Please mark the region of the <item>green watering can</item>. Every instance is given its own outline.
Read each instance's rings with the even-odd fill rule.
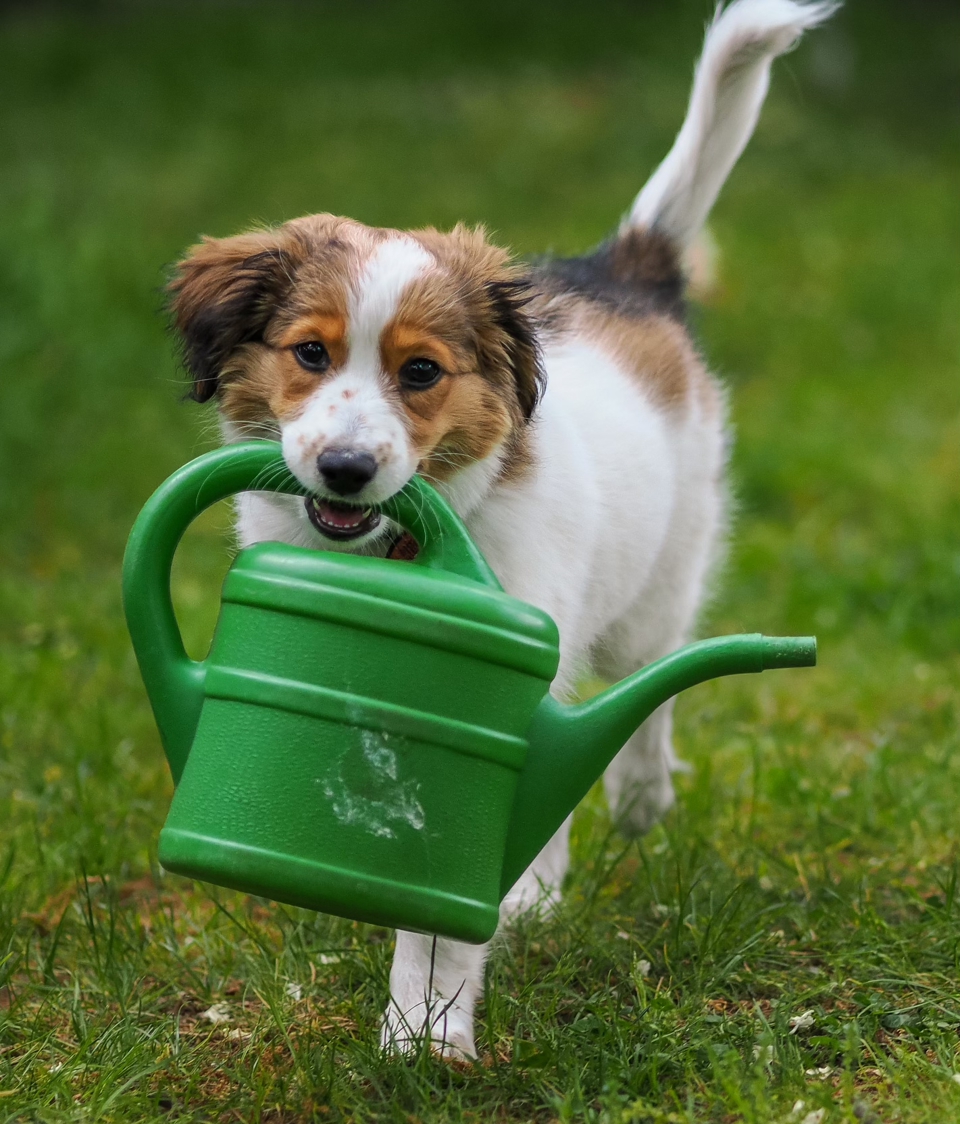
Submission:
[[[210,504],[247,489],[304,494],[272,441],[232,445],[198,458],[171,476],[148,501],[132,530],[124,561],[124,600],[128,626],[177,789],[159,843],[159,861],[170,871],[311,909],[390,926],[483,943],[495,932],[502,898],[640,724],[663,702],[688,687],[721,675],[815,664],[815,639],[735,635],[696,643],[655,662],[585,703],[563,706],[547,693],[559,662],[557,626],[547,614],[505,594],[455,512],[419,477],[381,506],[384,513],[409,531],[421,547],[414,563],[262,543],[240,551],[225,579],[219,620],[207,660],[198,663],[186,655],[170,600],[170,571],[177,544],[190,522]]]

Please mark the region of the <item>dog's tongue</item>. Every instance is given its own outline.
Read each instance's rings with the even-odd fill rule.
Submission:
[[[348,530],[358,526],[364,521],[364,510],[360,508],[341,505],[335,505],[321,500],[317,502],[317,506],[324,522],[330,525],[344,530]]]
[[[370,532],[380,524],[380,514],[372,508],[364,508],[311,496],[306,496],[304,502],[308,517],[316,530],[330,538],[341,542],[355,539]]]

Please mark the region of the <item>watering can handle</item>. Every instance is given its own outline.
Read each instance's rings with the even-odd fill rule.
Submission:
[[[229,445],[197,458],[171,475],[146,502],[131,531],[123,561],[123,602],[129,630],[175,783],[179,781],[196,729],[203,700],[206,662],[192,660],[185,651],[171,600],[170,579],[174,554],[185,530],[199,514],[214,503],[242,491],[255,490],[303,496],[306,490],[288,471],[278,443],[259,441]],[[413,534],[421,549],[414,564],[442,570],[500,589],[499,583],[457,515],[433,488],[415,476],[399,493],[380,505],[383,512]]]

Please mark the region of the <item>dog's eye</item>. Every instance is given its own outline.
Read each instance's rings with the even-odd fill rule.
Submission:
[[[296,345],[293,350],[296,357],[301,366],[310,372],[320,373],[326,370],[330,364],[329,355],[324,345],[318,341],[309,341]]]
[[[401,368],[399,373],[402,384],[410,389],[426,389],[438,382],[442,373],[439,364],[432,360],[424,358],[414,358],[406,362]]]

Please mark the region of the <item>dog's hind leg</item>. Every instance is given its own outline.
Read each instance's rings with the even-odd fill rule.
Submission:
[[[673,772],[687,768],[675,755],[672,738],[673,699],[653,713],[625,744],[604,773],[604,787],[611,813],[619,830],[630,838],[647,832],[672,806],[675,798],[672,777]]]
[[[679,648],[689,639],[701,607],[710,572],[716,566],[726,519],[726,493],[721,481],[726,444],[719,414],[714,423],[691,431],[684,457],[685,471],[666,544],[641,595],[594,647],[593,665],[598,675],[615,682],[645,665]],[[674,752],[672,737],[673,699],[656,710],[628,741],[605,771],[604,784],[608,802],[620,829],[630,836],[646,832],[672,805],[674,797],[672,773],[685,768]]]

